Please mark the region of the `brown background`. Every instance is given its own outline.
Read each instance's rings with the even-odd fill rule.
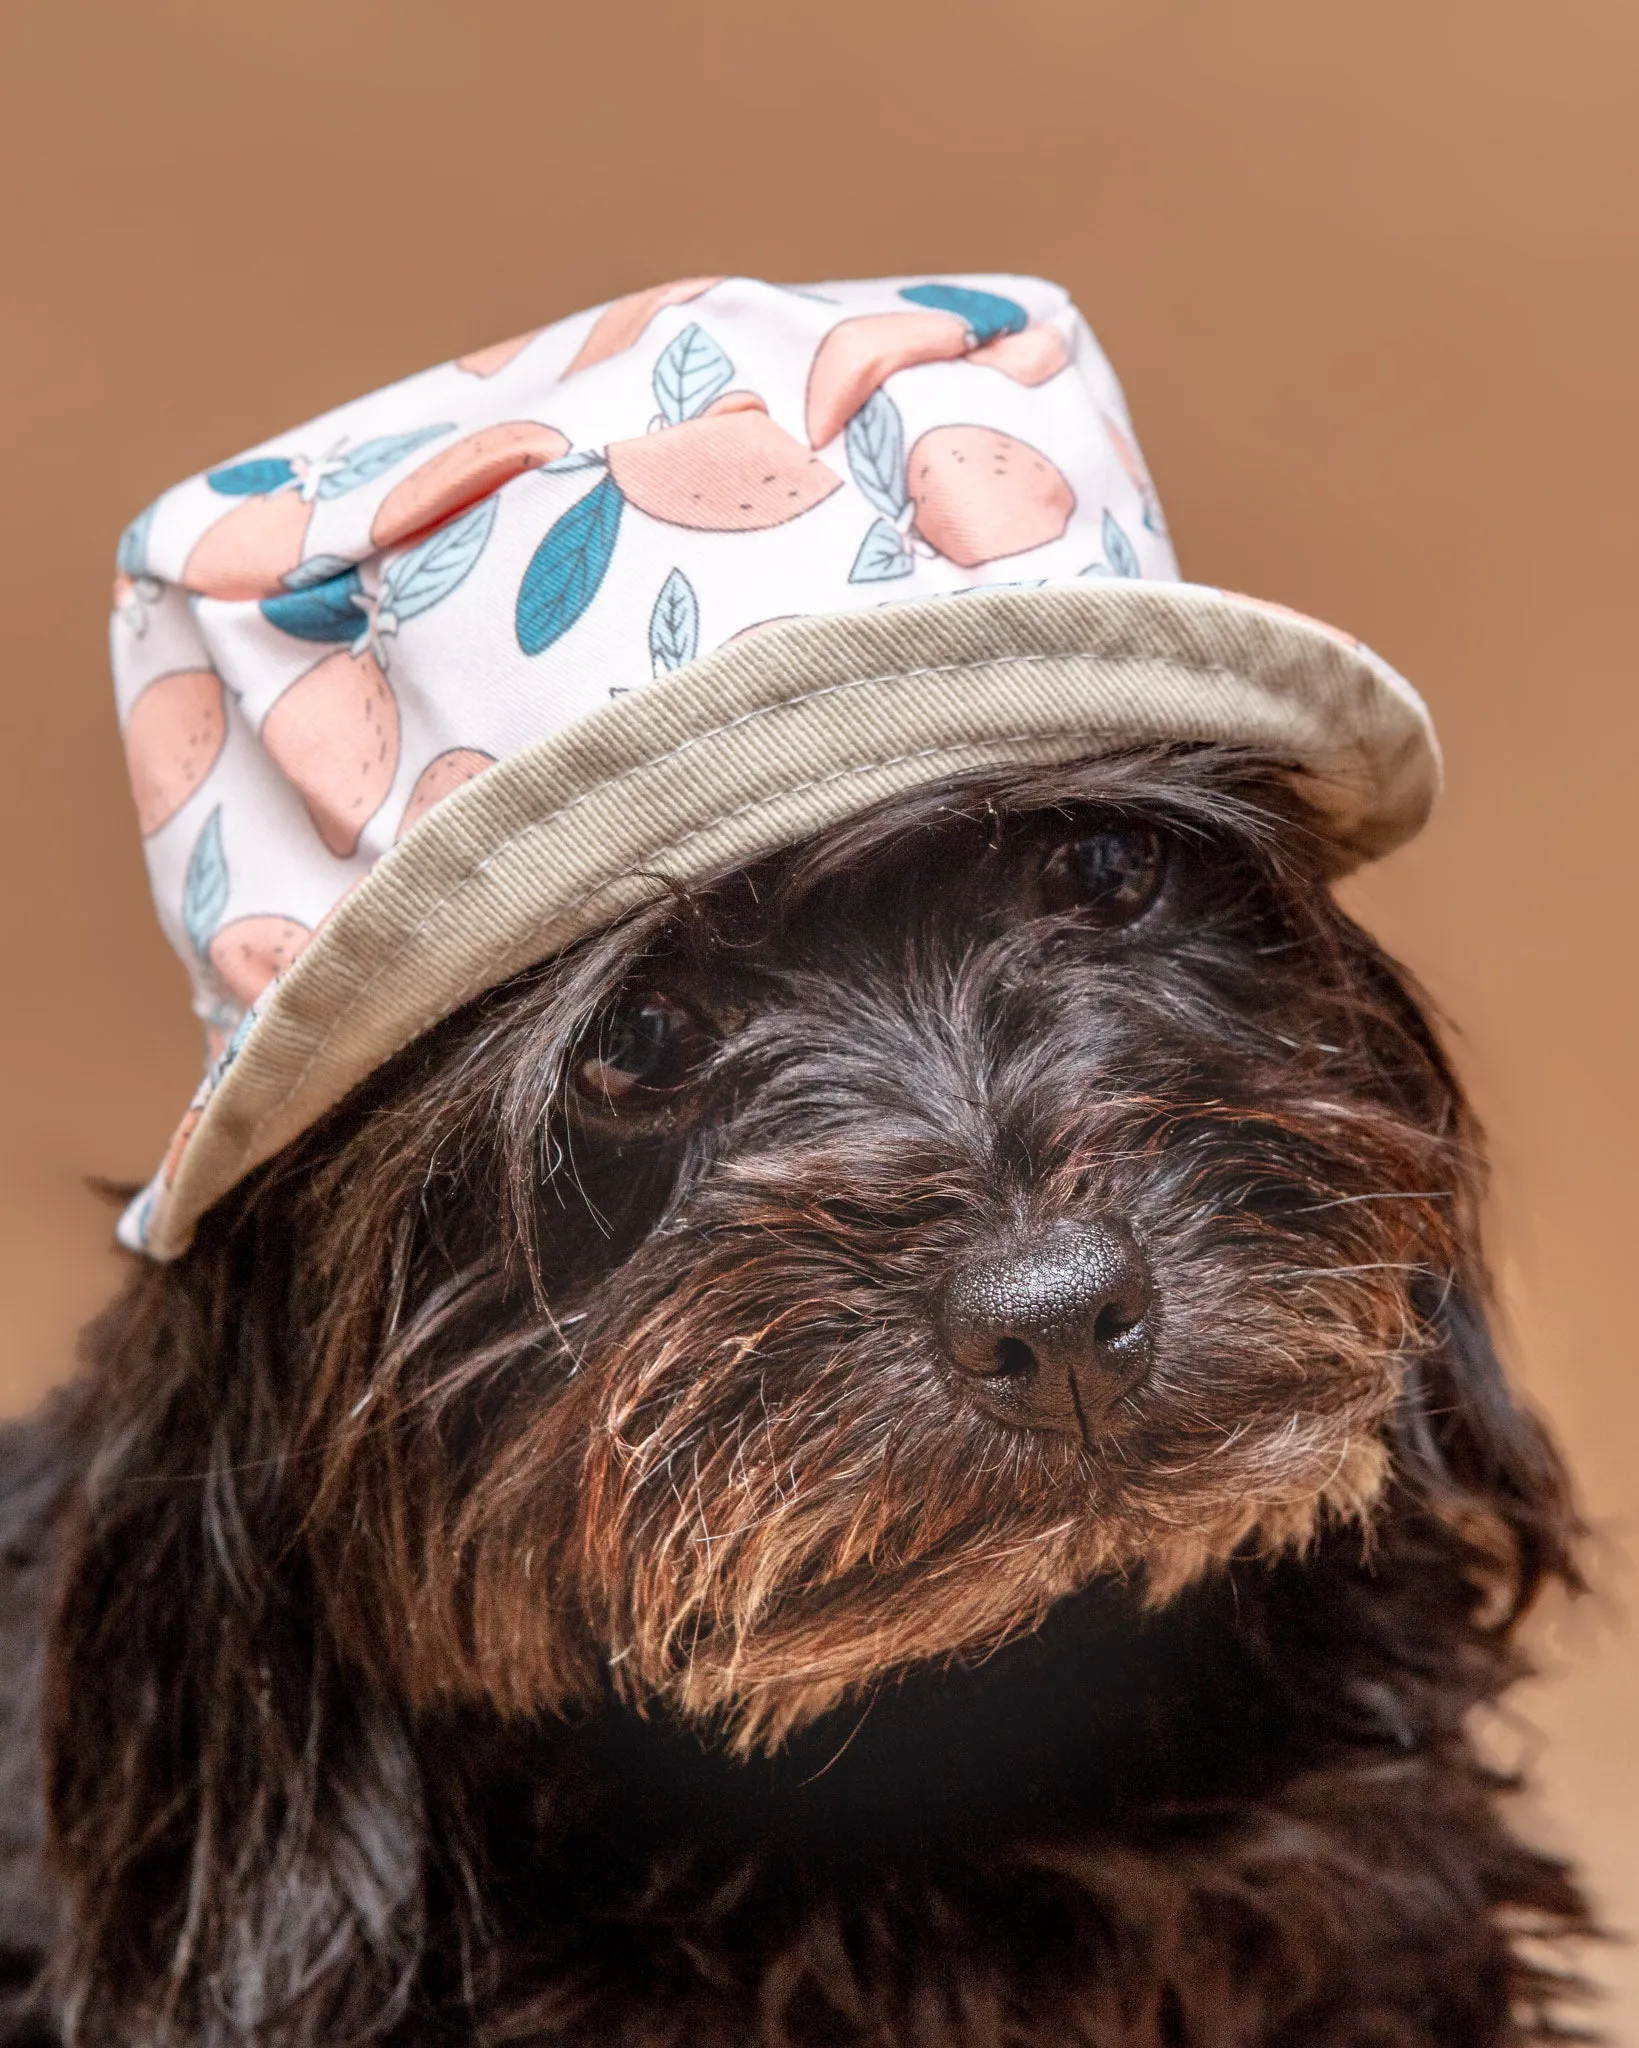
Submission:
[[[3,443],[0,1115],[0,1403],[16,1409],[70,1366],[73,1328],[114,1282],[107,1221],[79,1177],[145,1175],[193,1082],[197,1051],[179,972],[152,926],[109,703],[102,620],[114,537],[127,516],[182,474],[394,376],[621,291],[674,275],[735,270],[790,279],[946,268],[1039,270],[1069,283],[1120,366],[1189,573],[1346,623],[1421,682],[1443,728],[1451,786],[1434,828],[1355,891],[1374,924],[1421,971],[1462,1030],[1462,1059],[1495,1131],[1498,1245],[1519,1373],[1570,1447],[1600,1539],[1600,1599],[1543,1634],[1552,1676],[1503,1732],[1540,1763],[1531,1825],[1584,1856],[1611,1919],[1639,1926],[1639,1659],[1622,1556],[1639,1507],[1631,1165],[1636,1151],[1633,585],[1639,209],[1639,13],[1629,0],[991,0],[814,0],[359,6],[352,0],[12,4],[0,33],[0,438]],[[1639,1962],[1603,1956],[1616,2039],[1639,2040]]]

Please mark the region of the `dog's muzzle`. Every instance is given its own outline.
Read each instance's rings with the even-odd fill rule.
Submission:
[[[1147,1261],[1131,1236],[1116,1225],[1060,1222],[976,1247],[957,1263],[935,1318],[944,1348],[965,1387],[986,1411],[1004,1422],[1086,1438],[1091,1427],[1148,1373],[1153,1349],[1154,1287]]]

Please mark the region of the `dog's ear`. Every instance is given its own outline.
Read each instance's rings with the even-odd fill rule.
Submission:
[[[167,1269],[145,1267],[87,1338],[93,1364],[82,1427],[85,1482],[63,1537],[48,1650],[45,1741],[52,1849],[72,1907],[53,1975],[68,2038],[110,2044],[313,2043],[381,2038],[403,2007],[420,1953],[424,1830],[415,1757],[398,1713],[345,1667],[303,1587],[299,1520],[281,1447],[279,1280],[224,1244]]]
[[[1581,1531],[1564,1466],[1545,1428],[1514,1395],[1498,1355],[1489,1290],[1478,1260],[1468,1260],[1456,1279],[1435,1292],[1432,1282],[1418,1306],[1432,1341],[1410,1368],[1392,1426],[1399,1474],[1421,1505],[1458,1530],[1468,1547],[1475,1574],[1489,1594],[1490,1619],[1503,1628],[1513,1625],[1550,1578],[1575,1588],[1581,1584],[1575,1554]]]

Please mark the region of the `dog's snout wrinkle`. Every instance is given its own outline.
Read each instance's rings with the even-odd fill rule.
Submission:
[[[1130,1233],[1114,1223],[1061,1223],[976,1247],[956,1263],[936,1316],[946,1352],[974,1399],[994,1417],[1017,1425],[1080,1436],[1146,1375],[1151,1360],[1155,1293],[1147,1261]]]

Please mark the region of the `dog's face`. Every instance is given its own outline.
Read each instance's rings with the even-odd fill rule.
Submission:
[[[910,1664],[994,1646],[1099,1572],[1132,1573],[1158,1601],[1239,1547],[1301,1544],[1324,1517],[1366,1515],[1384,1474],[1383,1425],[1424,1332],[1418,1311],[1451,1277],[1469,1195],[1461,1112],[1438,1051],[1400,979],[1329,898],[1322,840],[1280,774],[1203,749],[971,782],[895,801],[808,847],[656,910],[480,1003],[402,1058],[275,1178],[289,1203],[312,1373],[294,1435],[318,1475],[305,1519],[333,1609],[416,1698],[484,1697],[521,1712],[619,1693],[725,1726],[740,1746],[762,1745]]]

